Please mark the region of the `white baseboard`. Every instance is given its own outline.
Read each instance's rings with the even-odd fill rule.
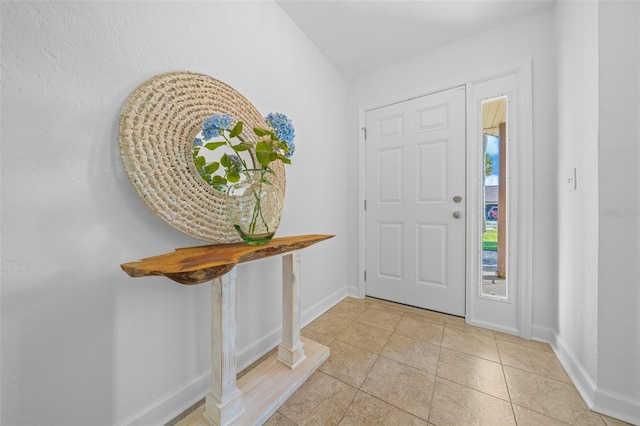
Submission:
[[[488,329],[504,333],[509,334],[517,335],[518,331],[515,329],[503,327],[495,324],[483,321],[473,320],[466,321],[467,324]]]
[[[596,383],[563,339],[552,330],[547,328],[534,326],[532,329],[533,339],[549,343],[560,362],[588,407],[593,411],[634,424],[640,425],[640,399],[635,399],[603,388]]]
[[[548,343],[553,347],[557,346],[556,339],[556,333],[552,329],[535,325],[532,325],[531,329],[532,337],[531,335],[532,340]]]
[[[359,298],[360,298],[359,294],[360,294],[359,288],[356,286],[348,286],[346,291],[348,297]]]
[[[131,426],[164,425],[182,413],[202,398],[211,388],[211,372],[209,368],[206,372],[201,373],[184,384],[166,394],[132,415],[117,423],[116,426]]]
[[[305,326],[314,320],[348,296],[348,287],[343,287],[337,291],[316,303],[316,304],[304,310],[301,314],[301,326]]]
[[[640,399],[634,399],[618,393],[598,387],[596,390],[594,405],[590,408],[593,410],[611,417],[625,421],[634,425],[640,425]]]
[[[208,370],[191,379],[183,385],[169,392],[137,412],[117,423],[117,426],[140,426],[165,424],[179,415],[205,396],[211,390],[211,369]],[[238,371],[241,371],[259,359],[279,344],[281,340],[281,325],[267,334],[263,338],[238,351],[237,356]],[[346,286],[301,312],[301,326],[305,326],[328,310],[347,296],[349,292]]]
[[[589,373],[584,367],[561,336],[555,335],[555,345],[551,346],[561,364],[567,373],[578,391],[589,408],[593,406],[596,388],[596,383]]]

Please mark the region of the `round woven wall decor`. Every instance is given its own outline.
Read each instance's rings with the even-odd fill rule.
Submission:
[[[127,100],[120,117],[120,149],[125,169],[136,191],[153,212],[175,228],[195,238],[214,243],[233,243],[242,241],[227,219],[226,203],[227,195],[212,188],[199,176],[193,163],[192,150],[193,140],[202,128],[202,123],[205,118],[216,113],[224,113],[245,124],[240,139],[256,143],[257,138],[253,132],[253,127],[266,127],[263,117],[247,99],[228,85],[205,75],[188,72],[170,72],[153,77],[138,87]],[[271,164],[276,176],[275,183],[285,190],[285,176],[284,165],[279,161]],[[251,152],[255,163],[255,154]]]

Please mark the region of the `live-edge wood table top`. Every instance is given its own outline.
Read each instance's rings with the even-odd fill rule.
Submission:
[[[136,261],[122,264],[121,268],[131,277],[164,276],[182,284],[188,285],[204,283],[224,275],[239,263],[260,259],[301,249],[333,237],[335,235],[311,234],[298,236],[275,238],[265,245],[251,246],[244,243],[208,245],[183,248],[179,248],[172,252]]]

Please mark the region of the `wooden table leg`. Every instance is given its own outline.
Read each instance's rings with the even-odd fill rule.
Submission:
[[[278,348],[278,361],[292,369],[304,361],[306,357],[303,345],[300,338],[300,304],[299,293],[300,253],[296,251],[290,254],[284,255],[282,259],[283,287],[283,298],[282,307],[283,311],[282,322],[282,342]]]
[[[236,320],[237,314],[236,309],[236,268],[234,267],[230,272],[212,282],[211,350],[212,358],[212,391],[206,396],[205,417],[210,423],[221,426],[229,423],[243,412],[242,394],[237,386],[236,377],[237,373],[236,354]]]

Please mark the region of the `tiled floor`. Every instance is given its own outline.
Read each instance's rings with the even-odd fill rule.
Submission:
[[[347,298],[304,328],[301,334],[331,348],[330,357],[279,409],[265,425],[457,425],[567,425],[622,425],[627,424],[592,412],[586,406],[552,351],[549,345],[466,325],[464,319],[373,299],[359,299]],[[202,406],[175,423],[180,426],[205,425],[202,415]]]

